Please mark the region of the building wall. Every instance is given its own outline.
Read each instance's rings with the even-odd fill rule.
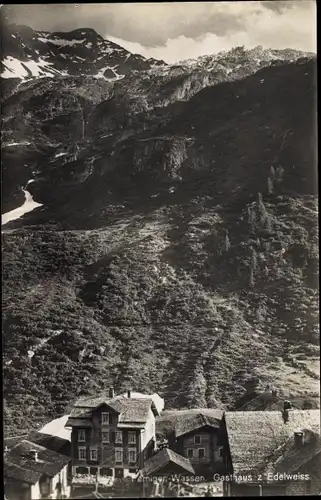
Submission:
[[[31,500],[36,500],[41,499],[41,495],[39,486],[39,482],[38,481],[35,485],[31,485]]]
[[[70,494],[70,489],[68,485],[68,465],[67,465],[61,470],[62,471],[52,478],[51,483],[51,490],[52,498],[58,498],[59,493],[57,489],[57,485],[60,481],[61,482],[62,486],[62,494],[66,495],[68,498]]]
[[[201,430],[193,432],[178,438],[177,442],[177,446],[178,452],[189,458],[192,464],[197,465],[208,464],[212,464],[216,463],[219,464],[223,463],[223,457],[220,456],[218,441],[218,433],[216,430],[206,429],[201,429]],[[198,450],[202,448],[205,452],[204,458],[198,458]],[[195,444],[195,435],[200,436],[201,440],[200,444]],[[188,449],[193,449],[193,457],[188,457]]]
[[[156,433],[156,426],[155,417],[153,412],[150,408],[147,421],[144,429],[142,433],[141,448],[142,452],[145,449],[152,439],[155,439]]]
[[[149,417],[143,430],[135,429],[118,429],[118,414],[106,406],[98,409],[93,415],[91,422],[91,427],[86,429],[86,442],[78,442],[78,430],[85,428],[78,427],[73,427],[71,439],[72,447],[72,455],[73,473],[75,473],[75,467],[97,467],[102,466],[110,468],[119,468],[126,469],[127,474],[129,469],[140,468],[143,464],[145,459],[149,457],[149,451],[151,442],[155,437],[155,418],[151,409],[149,412]],[[115,464],[115,449],[121,448],[123,452],[123,464]],[[111,418],[110,425],[101,425],[101,413],[108,412]],[[86,460],[79,460],[78,455],[78,451],[79,447],[86,447]],[[129,463],[129,451],[135,449],[137,459],[136,463]],[[97,448],[97,461],[90,460],[90,448]],[[102,443],[102,431],[109,431],[109,443]],[[116,431],[122,431],[123,443],[115,443]],[[129,443],[129,432],[136,432],[136,444]]]
[[[4,478],[4,487],[5,495],[8,500],[31,500],[31,484]]]

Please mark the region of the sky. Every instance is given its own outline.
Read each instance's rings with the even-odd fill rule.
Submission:
[[[152,57],[171,63],[214,53],[242,45],[249,49],[261,44],[264,48],[290,48],[316,52],[316,2],[311,0],[275,0],[271,1],[199,2],[108,3],[92,4],[20,4],[2,5],[1,10],[3,19],[10,23],[25,24],[37,30],[58,31],[68,31],[78,28],[93,28],[101,35],[132,52],[141,54],[147,58]]]

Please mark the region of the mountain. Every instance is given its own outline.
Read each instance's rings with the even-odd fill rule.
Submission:
[[[187,63],[131,71],[120,79],[99,78],[86,74],[29,79],[2,98],[3,213],[7,213],[24,203],[23,187],[41,206],[3,226],[3,324],[5,424],[12,430],[24,429],[65,413],[78,395],[94,392],[113,384],[117,391],[129,388],[160,393],[169,408],[235,408],[241,400],[271,384],[283,395],[313,406],[318,405],[318,255],[316,153],[316,61],[313,55],[280,51],[247,51],[240,47],[227,53]]]
[[[49,77],[73,75],[92,75],[99,78],[118,79],[133,71],[145,70],[160,65],[165,65],[164,61],[159,61],[152,59],[147,59],[138,54],[132,54],[116,44],[104,39],[92,29],[87,28],[74,30],[66,33],[60,32],[52,32],[36,31],[26,26],[14,25],[7,26],[3,25],[1,34],[2,44],[1,77],[5,79],[17,78],[21,80],[32,79],[36,77]]]

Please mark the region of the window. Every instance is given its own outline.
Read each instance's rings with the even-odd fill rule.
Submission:
[[[136,432],[134,431],[129,431],[128,434],[128,443],[131,444],[136,444]]]
[[[201,436],[199,435],[195,435],[194,438],[194,444],[200,444],[201,442]]]
[[[123,450],[121,449],[115,449],[115,460],[116,464],[122,464],[123,462]]]
[[[223,457],[224,456],[223,453],[223,447],[220,447],[219,450],[219,457]]]
[[[115,443],[122,443],[123,441],[123,436],[122,431],[116,431],[115,436]]]
[[[193,458],[193,449],[187,449],[187,457],[189,458]]]
[[[86,474],[87,476],[88,472],[88,468],[86,467],[76,467],[75,470],[75,474]]]
[[[79,431],[78,429],[78,442],[85,442],[86,440],[86,431],[84,429],[80,429]]]
[[[91,448],[90,451],[90,460],[93,461],[97,461],[97,449],[95,448]]]
[[[86,447],[78,447],[78,459],[81,460],[86,460]]]
[[[137,458],[136,453],[136,449],[129,449],[129,460],[128,458],[129,463],[136,463]]]
[[[42,497],[46,498],[50,495],[51,491],[51,486],[52,486],[49,478],[48,478],[43,479],[45,480],[39,481],[39,487]]]
[[[110,414],[108,413],[101,413],[101,419],[102,425],[109,425],[110,423]]]
[[[108,443],[110,442],[109,435],[109,431],[102,431],[102,443]]]
[[[203,459],[201,458],[205,458],[205,450],[204,448],[200,448],[199,450],[198,448],[198,458]]]
[[[107,476],[112,477],[113,475],[113,470],[109,468],[103,467],[104,468],[100,468],[100,475],[103,476]]]

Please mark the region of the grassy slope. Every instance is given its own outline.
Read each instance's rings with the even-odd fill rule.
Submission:
[[[4,374],[5,422],[11,430],[26,429],[66,412],[77,395],[98,390],[113,384],[118,391],[130,386],[141,391],[157,391],[165,398],[167,408],[232,407],[243,394],[271,383],[287,395],[298,395],[315,403],[319,375],[311,368],[317,363],[318,345],[317,211],[314,180],[313,105],[313,69],[310,64],[271,69],[263,74],[265,85],[261,84],[262,74],[237,83],[205,89],[187,103],[165,108],[166,126],[157,117],[153,130],[144,132],[148,141],[141,147],[141,138],[129,146],[107,145],[88,182],[78,183],[74,191],[62,184],[65,206],[48,205],[49,220],[68,220],[69,231],[51,231],[42,226],[5,231],[3,237],[4,305]],[[117,204],[131,195],[131,186],[137,186],[137,195],[144,202],[119,210],[107,200],[106,191],[116,181],[124,184]],[[84,210],[84,197],[89,191],[96,194],[88,199]],[[152,193],[158,194],[154,202],[145,202]],[[46,182],[46,169],[43,165],[42,182]],[[110,161],[110,153],[115,150],[116,160]],[[85,218],[92,213],[96,224]],[[168,192],[168,186],[175,186],[174,194]],[[192,135],[192,146],[184,140]],[[163,181],[159,170],[165,166]],[[38,220],[31,215],[26,220]],[[180,173],[183,181],[175,179]],[[47,193],[53,188],[49,182]]]
[[[173,238],[173,227],[168,216],[154,214],[155,220],[139,218],[103,230],[51,233],[38,231],[31,234],[23,230],[4,236],[4,308],[5,392],[10,426],[18,428],[62,414],[78,394],[98,390],[113,383],[118,390],[131,386],[140,390],[158,392],[165,397],[168,408],[191,407],[232,407],[258,376],[260,388],[271,382],[281,390],[315,399],[319,377],[305,367],[316,358],[318,337],[313,337],[313,328],[317,329],[317,291],[305,284],[304,270],[294,268],[290,254],[278,263],[273,246],[257,254],[270,261],[270,274],[266,277],[260,269],[255,269],[255,287],[249,286],[247,273],[253,242],[246,235],[228,250],[224,250],[225,239],[215,231],[215,218],[207,211],[202,218],[197,216],[183,236]],[[282,304],[278,299],[280,287],[291,297]],[[244,266],[237,279],[232,270],[240,261]],[[183,240],[185,251],[179,258],[176,250]],[[211,251],[202,250],[210,237]],[[27,350],[35,351],[33,357],[28,359]],[[304,246],[310,251],[310,243],[307,238]]]

